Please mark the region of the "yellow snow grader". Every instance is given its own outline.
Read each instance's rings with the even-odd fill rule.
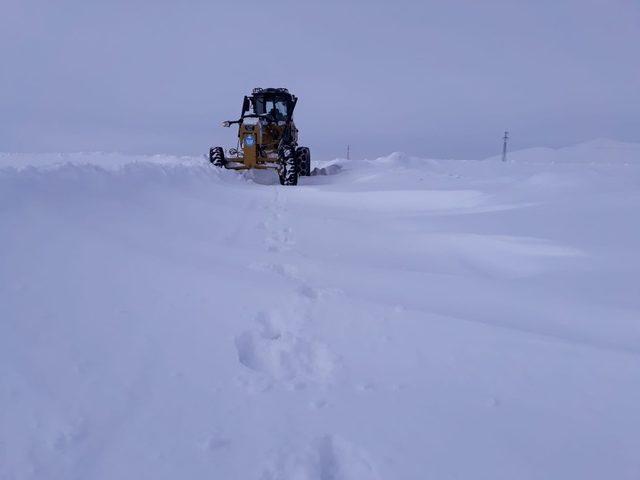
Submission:
[[[221,123],[225,128],[238,123],[238,140],[237,147],[228,149],[228,155],[222,147],[210,148],[209,159],[214,166],[238,170],[255,169],[276,169],[281,185],[297,185],[299,176],[307,176],[311,174],[311,166],[310,151],[308,147],[298,146],[298,131],[293,121],[293,113],[298,99],[285,88],[255,88],[250,96],[244,97],[240,119]]]

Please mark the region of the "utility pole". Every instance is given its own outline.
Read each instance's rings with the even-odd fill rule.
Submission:
[[[507,158],[507,144],[509,137],[508,131],[505,131],[504,134],[503,141],[502,160],[504,162],[506,162]]]
[[[349,160],[350,158],[350,145],[348,144],[347,146],[346,159]]]

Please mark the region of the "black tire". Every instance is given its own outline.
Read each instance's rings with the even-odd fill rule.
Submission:
[[[227,162],[226,161],[223,148],[221,147],[214,147],[210,149],[209,156],[209,160],[214,166],[221,167],[225,167]]]
[[[285,145],[279,149],[279,157],[280,167],[278,171],[281,186],[282,185],[294,186],[298,184],[299,168],[298,161],[295,148],[289,145]]]
[[[298,147],[296,150],[296,154],[298,161],[300,175],[305,176],[311,176],[311,162],[310,149],[307,147]]]

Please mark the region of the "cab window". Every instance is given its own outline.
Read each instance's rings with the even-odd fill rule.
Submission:
[[[254,103],[255,107],[254,109],[256,114],[261,115],[266,114],[270,114],[278,121],[285,120],[287,116],[288,109],[286,100],[282,99],[271,99],[257,98]]]

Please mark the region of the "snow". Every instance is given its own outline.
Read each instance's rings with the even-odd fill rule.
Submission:
[[[604,138],[594,140],[567,147],[557,149],[545,148],[534,148],[516,151],[508,154],[509,160],[518,162],[549,163],[557,162],[566,163],[595,163],[599,164],[616,163],[636,163],[640,157],[640,144],[616,141]],[[501,158],[497,156],[490,159],[494,160]]]
[[[510,162],[418,159],[399,153],[373,160],[321,162],[325,174],[303,179],[298,187],[280,187],[272,172],[239,173],[214,169],[202,158],[108,154],[3,154],[0,163],[0,479],[160,479],[191,478],[280,480],[617,478],[634,479],[640,477],[640,253],[640,145],[600,140],[571,147],[510,152]]]

